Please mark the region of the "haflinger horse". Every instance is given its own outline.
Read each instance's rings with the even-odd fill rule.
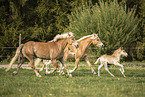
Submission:
[[[107,63],[117,65],[115,66],[120,66],[120,69],[119,69],[124,77],[126,77],[124,73],[124,69],[122,64],[118,63],[120,62],[120,56],[122,55],[127,57],[128,54],[127,54],[123,48],[123,47],[118,48],[120,49],[115,50],[113,54],[111,55],[106,55],[106,54],[101,56],[101,58],[100,56],[94,64],[97,64],[99,61],[99,59],[101,64],[98,68],[98,76],[100,76],[100,70],[103,65],[105,66],[105,70],[112,76],[114,77],[114,76],[108,69]]]
[[[10,70],[10,69],[17,58],[18,58],[19,54],[21,54],[22,58],[21,62],[19,63],[18,64],[17,71],[15,71],[14,70],[13,75],[17,74],[20,67],[24,62],[26,57],[30,62],[31,66],[31,67],[34,71],[36,74],[36,76],[41,77],[41,76],[37,71],[35,68],[34,63],[34,57],[41,58],[39,59],[44,59],[51,60],[53,64],[54,68],[51,72],[51,73],[55,71],[56,69],[56,64],[58,59],[65,67],[69,76],[71,76],[71,74],[69,74],[69,70],[68,70],[66,65],[63,59],[64,54],[64,50],[67,45],[68,44],[74,46],[75,48],[79,47],[79,45],[75,39],[72,32],[67,32],[69,33],[65,33],[60,35],[59,34],[55,36],[53,40],[46,43],[30,41],[24,44],[22,44],[17,48],[16,53],[6,70],[6,71]]]
[[[50,72],[48,71],[48,67],[49,65],[49,70],[52,70],[51,69],[50,64],[52,64],[52,61],[50,60],[43,60],[43,64],[44,63],[42,67],[39,71],[39,72],[43,70],[45,65],[46,65],[46,74],[50,74]],[[66,59],[68,55],[76,55],[74,54],[76,53],[72,52],[73,51],[68,48],[68,47],[73,45],[67,45],[64,51],[64,55]],[[59,65],[60,64],[60,67],[63,69],[65,68],[61,66],[63,65],[61,64],[60,61],[57,60],[57,67],[59,70],[59,71],[56,72],[61,72],[62,72],[63,75],[64,73],[65,72],[61,71],[60,70]],[[40,62],[42,59],[37,58],[35,61],[35,66],[38,66]]]
[[[79,60],[82,58],[84,58],[87,63],[90,67],[92,71],[93,74],[97,74],[96,73],[92,67],[92,66],[88,59],[87,55],[89,46],[92,44],[98,46],[98,47],[102,47],[104,46],[100,39],[99,40],[98,34],[93,33],[92,35],[88,35],[83,37],[78,40],[77,41],[79,45],[79,48],[76,49],[76,48],[68,44],[64,51],[64,59],[63,57],[64,61],[68,60],[66,59],[71,57],[72,59],[72,57],[75,58],[75,68],[73,70],[69,70],[70,73],[74,72],[78,67]],[[46,65],[50,64],[51,62],[50,60],[48,64],[47,62]],[[42,71],[44,67],[44,66],[42,67],[40,71]],[[50,72],[47,71],[47,67],[46,70],[46,74]],[[70,54],[71,54],[71,56],[67,55]],[[35,64],[38,65],[39,61],[38,63]]]

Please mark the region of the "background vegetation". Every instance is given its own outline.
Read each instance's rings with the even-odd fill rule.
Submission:
[[[77,38],[96,32],[94,33],[98,33],[101,40],[107,48],[103,53],[111,54],[115,51],[111,49],[117,49],[121,46],[125,47],[127,50],[127,52],[130,51],[130,47],[131,47],[135,40],[135,35],[137,34],[138,26],[138,21],[139,21],[137,17],[135,17],[135,13],[134,9],[131,9],[127,10],[126,6],[123,6],[119,5],[117,1],[109,2],[98,1],[100,2],[93,5],[91,3],[87,4],[83,4],[83,6],[75,9],[76,10],[69,15],[70,24],[67,29],[68,31],[72,31],[76,33],[77,37],[76,35]],[[99,53],[98,51],[97,49],[97,53]],[[93,54],[95,50],[96,51],[95,49],[93,52]],[[101,52],[100,55],[102,54]]]
[[[108,48],[101,52],[102,54],[107,53],[112,53],[111,50],[112,47],[124,46],[130,55],[127,60],[143,60],[145,52],[144,48],[145,46],[145,37],[144,39],[145,31],[145,4],[144,0],[105,0],[102,3],[98,0],[81,0],[83,1],[77,0],[0,0],[0,47],[17,47],[19,44],[18,39],[20,32],[22,35],[22,43],[25,43],[30,40],[39,41],[45,42],[51,40],[56,34],[64,32],[70,30],[76,34],[76,38],[93,33],[99,33],[100,38]],[[14,53],[16,49],[8,49],[0,48],[1,56],[8,56],[9,59]],[[7,59],[4,57],[0,57],[0,61]],[[78,18],[77,23],[74,22],[75,18]],[[79,16],[73,18],[76,14]],[[77,28],[77,26],[81,29],[79,31]],[[74,24],[77,25],[75,28]],[[113,37],[113,35],[116,36],[117,37]],[[104,37],[102,36],[107,35]]]

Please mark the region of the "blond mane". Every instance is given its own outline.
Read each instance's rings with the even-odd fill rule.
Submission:
[[[97,39],[95,38],[99,36],[93,33],[92,35],[83,36],[83,37],[76,41],[80,41],[85,39],[91,37],[91,39]]]
[[[93,35],[86,35],[88,36],[84,36],[78,40],[76,41],[80,41],[87,38],[91,37]]]
[[[115,50],[113,54],[111,55],[116,55],[117,54],[121,51],[120,48],[116,50]]]
[[[58,34],[54,37],[53,41],[57,41],[61,39],[64,39],[70,37],[74,37],[73,34],[75,33],[69,32],[65,33],[60,35],[61,34]]]

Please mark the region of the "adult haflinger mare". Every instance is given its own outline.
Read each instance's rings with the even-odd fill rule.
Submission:
[[[72,70],[70,70],[70,74],[71,73],[77,69],[78,67],[79,60],[82,58],[84,58],[87,63],[91,68],[93,74],[97,74],[96,73],[92,67],[92,66],[88,59],[87,55],[88,51],[87,51],[90,45],[91,44],[95,45],[99,47],[103,47],[104,46],[100,39],[99,40],[98,34],[93,33],[95,34],[85,36],[81,38],[78,40],[77,41],[79,45],[79,48],[76,49],[76,48],[68,44],[64,51],[64,61],[66,61],[68,57],[69,58],[75,58],[75,68]],[[37,66],[41,60],[42,59],[37,59],[38,61],[35,65]],[[45,61],[46,65],[48,65],[52,62],[50,60],[47,64]],[[46,68],[46,74],[49,73]],[[72,53],[72,55],[67,55],[71,53]],[[43,70],[44,66],[43,67],[41,70]]]
[[[17,70],[13,72],[13,75],[17,74],[20,67],[24,62],[26,57],[30,62],[31,66],[31,67],[34,71],[36,74],[36,76],[41,77],[41,76],[37,71],[35,68],[34,63],[34,58],[37,57],[37,58],[51,60],[53,63],[54,68],[51,72],[51,73],[55,71],[56,71],[56,67],[57,61],[55,60],[59,60],[65,67],[69,76],[71,76],[71,74],[69,74],[69,70],[68,70],[66,65],[63,59],[64,54],[64,50],[67,45],[67,44],[75,46],[76,48],[80,46],[78,44],[74,37],[72,32],[67,32],[69,33],[65,33],[60,35],[59,34],[55,36],[53,40],[46,43],[30,41],[24,44],[22,44],[17,48],[16,53],[6,70],[6,71],[10,70],[10,69],[12,65],[15,61],[19,55],[20,54],[22,55],[22,59],[20,63],[18,63],[18,65]]]

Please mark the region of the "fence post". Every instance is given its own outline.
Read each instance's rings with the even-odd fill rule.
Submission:
[[[19,47],[21,44],[21,33],[19,36]],[[19,53],[18,62],[19,64],[20,62],[20,55]]]

